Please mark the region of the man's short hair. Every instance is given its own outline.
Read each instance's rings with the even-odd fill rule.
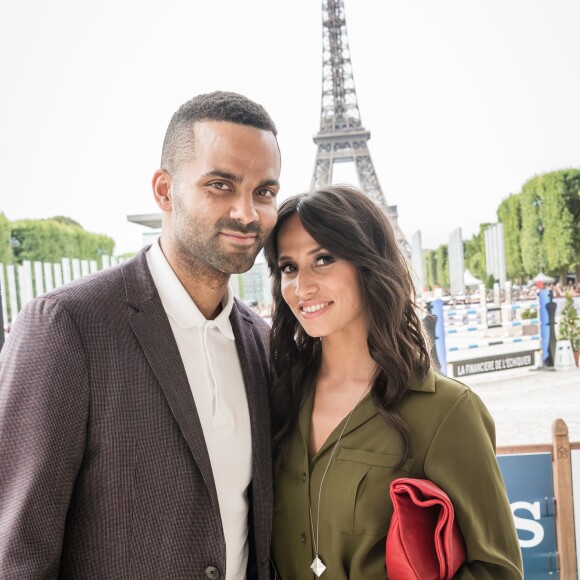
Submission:
[[[161,168],[171,173],[176,171],[184,160],[191,157],[194,146],[194,123],[202,121],[226,121],[249,126],[272,132],[275,137],[277,133],[276,126],[267,112],[262,106],[239,94],[231,92],[217,91],[199,95],[182,104],[173,115],[168,127],[163,144],[161,163]]]

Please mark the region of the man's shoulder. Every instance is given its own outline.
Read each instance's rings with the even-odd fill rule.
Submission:
[[[120,264],[80,278],[53,290],[36,299],[36,301],[53,302],[70,311],[81,311],[102,310],[109,311],[114,309],[115,304],[127,302],[127,294],[128,290],[127,275],[138,282],[139,278],[143,279],[143,275],[134,269],[139,268],[143,261],[138,256]]]
[[[117,293],[123,284],[123,278],[121,273],[120,266],[114,266],[104,270],[85,276],[55,289],[47,293],[40,298],[47,300],[53,300],[63,305],[72,305],[79,302],[89,302],[93,300],[106,300],[113,294]]]

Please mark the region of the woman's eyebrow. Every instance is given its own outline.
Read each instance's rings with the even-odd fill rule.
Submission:
[[[317,246],[311,250],[307,252],[307,255],[311,255],[316,253],[322,250],[321,246]],[[289,260],[291,259],[291,256],[281,255],[278,257],[278,261]]]

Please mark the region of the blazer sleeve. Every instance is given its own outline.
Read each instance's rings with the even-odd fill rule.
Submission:
[[[0,577],[4,580],[42,579],[57,578],[67,511],[76,477],[84,453],[88,407],[88,371],[81,338],[70,315],[55,299],[42,297],[32,302],[20,313],[0,355]]]
[[[521,552],[513,518],[503,480],[495,455],[495,428],[492,418],[480,398],[470,390],[466,390],[452,407],[440,425],[433,439],[425,461],[425,474],[447,492],[453,503],[457,520],[465,541],[467,552],[467,562],[456,575],[457,579],[519,580],[523,578]]]

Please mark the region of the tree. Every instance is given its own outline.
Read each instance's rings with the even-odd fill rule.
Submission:
[[[13,258],[11,242],[11,226],[10,222],[3,213],[0,213],[0,263],[5,264],[9,264],[13,262]]]
[[[504,236],[506,260],[506,269],[508,278],[512,280],[517,280],[521,282],[526,273],[523,266],[521,247],[521,231],[522,227],[521,208],[521,196],[517,194],[511,194],[509,197],[503,200],[498,208],[497,213],[498,221],[504,225]]]
[[[436,258],[435,251],[429,250],[424,253],[424,270],[425,284],[429,289],[433,289],[436,284]]]
[[[112,255],[114,248],[114,241],[108,236],[86,232],[79,226],[72,224],[64,223],[60,220],[50,219],[40,220],[22,220],[12,223],[12,236],[19,244],[13,247],[15,261],[21,263],[25,260],[48,262],[60,262],[63,257],[95,260],[102,266],[102,255]]]
[[[136,252],[126,252],[128,253],[121,254],[117,256],[117,259],[121,261],[126,260],[133,258],[136,254]]]
[[[449,268],[448,257],[448,247],[446,244],[442,244],[436,251],[436,280],[439,285],[444,288],[449,288],[450,284]]]
[[[487,223],[480,224],[480,232],[464,243],[464,262],[467,269],[478,278],[482,280],[486,280],[487,274],[484,231],[491,224]]]
[[[542,203],[542,199],[534,184],[532,179],[523,186],[520,199],[521,203],[521,217],[522,221],[521,236],[521,250],[522,262],[524,270],[528,275],[534,275],[546,268],[546,260],[543,239],[544,227],[541,220],[539,207]]]
[[[559,340],[570,340],[572,346],[572,350],[576,351],[580,351],[580,319],[576,310],[572,296],[568,294],[566,297],[559,324]]]
[[[569,266],[575,262],[576,255],[575,248],[575,226],[574,221],[575,217],[569,207],[568,198],[569,194],[568,171],[559,171],[540,176],[536,181],[536,186],[543,201],[540,207],[540,216],[544,225],[544,241],[546,249],[547,268],[552,271],[565,269],[564,277]]]
[[[549,173],[534,177],[523,185],[521,197],[521,216],[522,220],[521,237],[521,251],[524,270],[531,275],[542,269],[552,273],[565,271],[580,262],[580,199],[578,195],[580,188],[580,170],[569,169]]]
[[[53,220],[66,225],[70,225],[83,229],[80,223],[73,219],[65,216],[58,215],[51,218],[49,218]]]

